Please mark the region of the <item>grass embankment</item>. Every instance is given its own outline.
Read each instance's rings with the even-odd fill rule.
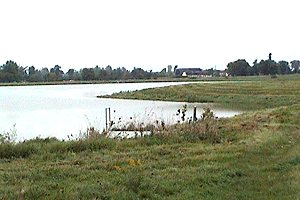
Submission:
[[[277,108],[272,110],[248,113],[228,119],[220,119],[216,121],[200,122],[193,126],[183,125],[173,129],[172,134],[162,133],[149,137],[124,140],[115,140],[103,137],[93,138],[80,141],[71,141],[63,142],[49,139],[29,141],[17,144],[0,144],[0,199],[297,199],[300,195],[300,105]],[[210,123],[209,129],[204,133],[198,130],[202,127],[201,123]]]
[[[172,86],[142,90],[130,92],[124,92],[116,93],[110,96],[100,96],[103,97],[132,99],[155,100],[190,102],[201,102],[205,103],[207,102],[220,104],[224,107],[248,110],[254,110],[266,108],[272,108],[284,105],[291,105],[300,102],[300,75],[290,75],[288,76],[280,76],[277,78],[272,79],[268,77],[259,78],[259,77],[239,79],[234,78],[230,79],[226,82],[201,82],[198,84],[192,84],[176,86]],[[242,81],[236,81],[238,80],[244,80]]]
[[[179,124],[168,127],[164,130],[157,130],[154,135],[141,138],[122,140],[115,140],[100,136],[90,138],[77,141],[58,141],[54,139],[38,139],[16,144],[7,142],[0,144],[0,199],[300,199],[300,104],[282,106],[293,102],[299,97],[299,83],[298,79],[288,80],[284,76],[274,80],[267,80],[255,83],[249,82],[234,84],[230,83],[210,84],[207,94],[215,95],[217,92],[212,87],[225,84],[219,93],[225,97],[231,93],[239,97],[240,101],[250,102],[243,95],[253,98],[257,96],[270,96],[273,101],[263,97],[262,105],[275,108],[249,112],[229,119],[208,119],[189,124]],[[205,91],[202,84],[179,87],[201,87],[201,91]],[[256,108],[264,108],[252,101]],[[291,100],[287,102],[283,101],[280,97]],[[272,102],[271,107],[265,104]]]

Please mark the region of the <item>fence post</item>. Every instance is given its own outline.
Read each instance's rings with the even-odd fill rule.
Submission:
[[[197,114],[197,108],[198,107],[194,106],[193,116],[193,120],[194,122],[197,121],[196,112]]]
[[[111,112],[110,107],[106,108],[105,109],[105,129],[107,133],[111,125]]]
[[[107,108],[105,108],[105,130],[107,133],[108,129],[107,116]]]
[[[111,125],[111,110],[109,106],[108,111],[108,119],[109,129]]]

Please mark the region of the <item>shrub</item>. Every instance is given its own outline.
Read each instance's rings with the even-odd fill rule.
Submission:
[[[28,157],[33,154],[37,152],[37,147],[31,144],[23,143],[14,144],[8,143],[6,144],[1,144],[0,147],[0,158],[8,158],[6,159],[15,158],[24,158]]]

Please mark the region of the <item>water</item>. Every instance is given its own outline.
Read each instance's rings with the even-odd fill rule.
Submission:
[[[0,87],[0,134],[6,132],[11,132],[14,128],[17,132],[18,140],[28,139],[37,137],[56,137],[61,140],[72,134],[75,136],[86,131],[87,127],[94,127],[99,130],[105,129],[105,108],[111,107],[112,120],[121,124],[126,123],[130,121],[135,123],[148,122],[158,120],[167,123],[174,123],[179,119],[175,112],[186,103],[180,102],[146,101],[134,100],[106,99],[96,98],[97,95],[110,94],[114,92],[133,90],[171,85],[184,84],[184,83],[165,82],[163,83],[130,83],[108,84],[70,85],[25,86],[11,87]],[[238,111],[229,110],[217,108],[213,108],[213,112],[219,117],[228,117],[241,113]],[[202,107],[207,106],[213,107],[213,105],[191,103],[193,104],[188,104],[188,109],[187,116],[192,116],[192,106],[198,106],[199,114]]]

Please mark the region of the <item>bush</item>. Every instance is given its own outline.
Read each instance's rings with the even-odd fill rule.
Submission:
[[[0,158],[8,158],[6,159],[13,158],[26,158],[33,154],[37,152],[37,147],[31,144],[22,143],[14,144],[8,143],[6,144],[1,144],[0,147]]]

